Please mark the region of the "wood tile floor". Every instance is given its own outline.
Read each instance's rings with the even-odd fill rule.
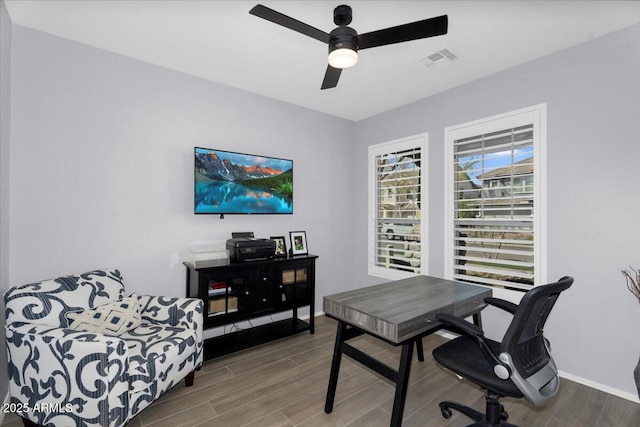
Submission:
[[[337,322],[322,316],[317,318],[315,335],[304,333],[229,356],[206,362],[197,373],[194,386],[186,388],[180,383],[130,422],[127,427],[249,426],[254,427],[321,426],[380,427],[389,425],[394,388],[387,380],[352,361],[347,356],[343,357],[333,414],[324,414],[323,409]],[[608,427],[640,426],[640,405],[573,382],[563,380],[560,393],[553,403],[543,409],[533,409],[516,399],[502,399],[511,421],[521,426],[548,427],[589,426]],[[483,391],[436,366],[430,352],[445,339],[434,334],[424,339],[425,363],[413,361],[403,423],[407,427],[450,426],[465,426],[471,423],[469,419],[456,413],[449,421],[442,418],[438,406],[440,400],[455,400],[479,409],[485,408]],[[396,369],[399,359],[399,349],[364,335],[350,342]],[[22,424],[15,416],[8,415],[1,426],[14,427]]]

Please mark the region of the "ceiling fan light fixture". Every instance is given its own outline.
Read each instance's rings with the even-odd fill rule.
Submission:
[[[353,66],[357,63],[358,59],[358,55],[356,51],[349,48],[339,48],[341,49],[336,49],[330,52],[328,58],[328,62],[332,67],[342,69],[349,68]]]
[[[256,16],[317,40],[328,45],[328,64],[321,88],[322,90],[336,87],[339,78],[343,69],[354,66],[358,61],[358,50],[405,42],[447,34],[448,28],[448,16],[444,15],[362,34],[358,34],[356,30],[348,26],[352,21],[353,16],[351,7],[342,4],[334,9],[334,22],[338,27],[328,33],[262,5],[258,4],[251,9],[249,13]]]
[[[358,46],[356,41],[357,33],[352,27],[340,26],[330,33],[328,62],[331,67],[341,69],[352,67],[358,62]]]

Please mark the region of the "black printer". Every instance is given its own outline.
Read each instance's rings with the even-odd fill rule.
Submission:
[[[272,258],[275,254],[276,245],[274,240],[268,239],[264,239],[249,237],[236,237],[227,240],[226,245],[231,262],[246,261],[260,259]]]

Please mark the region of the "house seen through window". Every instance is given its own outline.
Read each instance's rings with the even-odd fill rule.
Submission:
[[[528,289],[543,279],[541,247],[541,241],[544,237],[543,226],[543,194],[540,165],[542,161],[537,154],[542,149],[540,120],[534,111],[506,116],[501,120],[493,118],[475,126],[462,126],[458,129],[449,130],[447,139],[450,170],[448,181],[449,211],[449,234],[447,238],[447,251],[448,273],[451,278],[468,282],[514,289]]]
[[[423,236],[424,230],[423,224],[426,198],[425,177],[426,134],[416,137],[373,146],[369,148],[370,181],[370,193],[369,197],[370,211],[369,233],[370,237],[369,264],[370,274],[393,278],[425,273],[424,261],[425,244]]]

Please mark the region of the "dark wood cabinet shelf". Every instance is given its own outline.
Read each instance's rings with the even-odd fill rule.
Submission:
[[[233,352],[242,350],[301,332],[310,330],[310,324],[297,318],[291,318],[282,320],[237,331],[205,340],[204,347],[205,360],[216,358]]]
[[[260,317],[288,311],[292,311],[292,317],[258,326],[234,331],[205,340],[204,351],[205,360],[244,349],[307,330],[314,334],[315,266],[316,255],[307,255],[287,258],[239,262],[223,266],[201,267],[197,268],[187,263],[186,288],[186,296],[203,299],[204,305],[204,329],[227,326]],[[309,322],[298,319],[298,308],[309,306]]]

